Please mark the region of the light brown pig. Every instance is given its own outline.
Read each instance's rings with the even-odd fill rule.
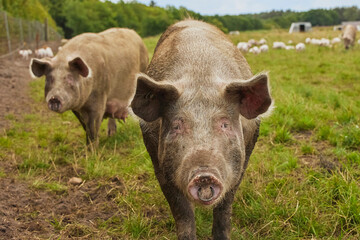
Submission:
[[[148,52],[139,35],[133,30],[122,28],[112,28],[97,34],[95,33],[85,33],[77,36],[68,41],[54,58],[32,59],[30,66],[30,73],[36,77],[46,76],[45,91],[45,96],[49,109],[58,113],[62,113],[68,110],[72,110],[82,125],[86,133],[87,143],[93,142],[97,146],[99,128],[104,117],[109,117],[108,128],[108,134],[111,135],[116,132],[116,124],[115,119],[124,119],[127,115],[127,109],[135,92],[136,82],[136,74],[145,70],[148,63]]]
[[[356,32],[357,30],[355,26],[350,24],[345,26],[343,31],[342,38],[344,42],[344,45],[346,49],[349,49],[349,47],[354,45],[356,37]]]
[[[170,206],[176,225],[178,239],[196,239],[196,231],[194,213],[194,204],[213,208],[213,222],[212,235],[215,240],[225,240],[230,238],[232,202],[245,170],[250,156],[257,140],[260,122],[259,115],[267,112],[272,102],[269,91],[267,74],[253,75],[248,64],[240,52],[227,37],[217,28],[201,21],[185,20],[170,26],[161,37],[157,45],[151,62],[145,73],[138,76],[136,93],[131,105],[134,113],[141,118],[140,124],[144,142],[152,160],[156,176],[163,192]]]

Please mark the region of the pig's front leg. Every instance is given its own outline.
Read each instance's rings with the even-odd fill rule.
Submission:
[[[81,124],[84,130],[86,131],[86,125],[82,117],[79,112],[72,110],[74,111],[72,111],[77,118]]]
[[[97,147],[98,145],[98,134],[102,120],[103,112],[105,111],[81,111],[81,116],[86,126],[86,133],[87,145],[92,145],[93,147]]]
[[[232,205],[234,199],[234,195],[236,191],[237,190],[233,190],[228,192],[225,196],[225,197],[221,203],[213,209],[213,225],[212,230],[213,240],[229,240],[230,238],[231,223]]]
[[[175,220],[177,234],[178,240],[196,240],[196,229],[194,211],[194,207],[187,199],[177,187],[170,183],[168,183],[161,186],[163,192],[170,206],[173,216]]]

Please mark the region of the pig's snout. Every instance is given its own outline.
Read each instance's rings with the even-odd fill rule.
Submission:
[[[202,204],[206,205],[210,205],[216,201],[216,200],[220,195],[222,191],[222,185],[220,182],[214,175],[206,173],[202,173],[194,177],[190,182],[188,186],[188,190],[192,198],[196,201],[201,203]]]
[[[51,110],[56,112],[60,112],[62,107],[62,103],[60,99],[57,97],[51,97],[48,102],[48,108]]]

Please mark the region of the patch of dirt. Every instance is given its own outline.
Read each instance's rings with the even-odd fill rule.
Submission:
[[[66,238],[79,237],[84,237],[90,233],[92,237],[97,236],[101,239],[101,235],[106,235],[106,233],[99,233],[98,226],[101,222],[109,219],[118,213],[118,206],[114,200],[116,196],[123,193],[125,189],[121,180],[100,183],[92,181],[90,182],[85,182],[79,186],[73,186],[69,184],[66,193],[59,195],[29,186],[27,182],[13,178],[2,178],[0,182],[0,239],[55,239],[61,236]]]
[[[10,123],[6,117],[10,115],[16,119],[19,119],[24,114],[31,112],[31,104],[32,100],[29,95],[29,84],[32,80],[29,72],[29,65],[31,57],[35,57],[34,54],[30,56],[28,60],[24,60],[18,53],[14,53],[12,56],[5,58],[0,58],[0,126],[1,134],[3,130],[10,127]],[[60,42],[50,42],[46,44],[46,45],[52,48],[56,54],[58,46],[60,46]]]
[[[18,240],[45,239],[109,239],[108,234],[100,230],[98,225],[116,215],[121,222],[119,207],[115,199],[126,191],[125,187],[121,178],[117,178],[101,181],[84,181],[79,185],[73,185],[68,182],[71,177],[75,177],[82,174],[82,169],[73,169],[72,165],[62,165],[56,169],[59,182],[67,187],[66,191],[54,192],[32,186],[25,180],[19,179],[17,165],[22,160],[14,153],[0,158],[0,167],[7,176],[0,178],[0,239],[14,239]],[[34,102],[29,95],[29,84],[31,80],[28,68],[30,60],[25,60],[18,55],[5,59],[0,59],[0,134],[12,126],[8,118],[20,121],[23,115],[32,111]],[[57,49],[58,43],[50,43],[51,49]]]
[[[322,141],[312,141],[313,136],[313,132],[309,131],[305,131],[293,135],[296,141],[304,143],[311,143],[311,147],[313,147],[314,151],[313,153],[305,154],[301,152],[301,150],[296,149],[296,155],[298,156],[299,162],[301,165],[313,168],[320,168],[325,170],[330,173],[336,170],[341,168],[339,161],[336,158],[331,152],[326,150],[331,148],[328,142]]]
[[[22,114],[30,112],[29,105],[30,98],[28,95],[29,86],[28,85],[31,79],[28,69],[29,62],[16,57],[14,60],[10,59],[0,59],[0,123],[0,129],[4,129],[10,127],[9,122],[6,118],[6,116],[11,115],[16,118],[20,117]]]

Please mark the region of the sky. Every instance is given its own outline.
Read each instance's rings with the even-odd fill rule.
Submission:
[[[295,11],[307,11],[311,9],[316,9],[321,8],[326,9],[338,7],[345,7],[356,6],[360,9],[360,0],[180,0],[176,1],[172,0],[154,0],[157,6],[164,7],[168,5],[178,7],[182,6],[188,9],[203,15],[227,15],[225,14],[234,15],[249,13],[253,13],[268,12],[272,10],[287,10],[289,9]],[[137,2],[143,3],[149,6],[150,0],[137,0]],[[125,0],[126,3],[132,0]],[[112,0],[113,2],[117,2],[117,0]]]

